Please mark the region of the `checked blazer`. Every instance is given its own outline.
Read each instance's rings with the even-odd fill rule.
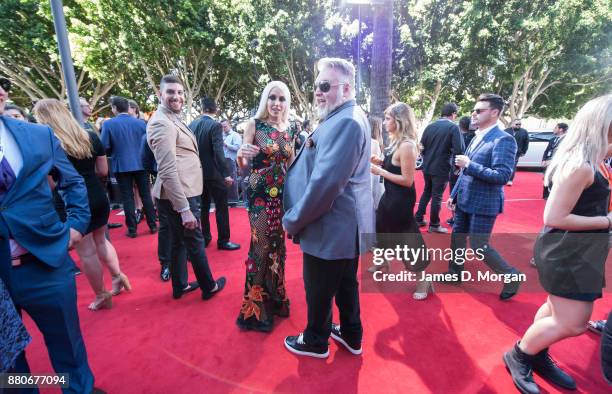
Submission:
[[[468,166],[464,168],[451,193],[451,197],[459,209],[466,213],[482,215],[495,216],[503,211],[504,195],[503,188],[512,175],[517,149],[516,140],[511,136],[495,125],[477,144],[466,149],[470,162]],[[477,141],[473,138],[471,145]]]

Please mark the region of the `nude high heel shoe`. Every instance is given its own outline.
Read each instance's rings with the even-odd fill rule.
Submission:
[[[125,274],[121,273],[117,274],[119,275],[113,276],[112,277],[112,295],[115,296],[119,294],[124,289],[128,291],[131,291],[131,286],[128,278]]]
[[[390,264],[391,262],[387,260],[388,261],[386,261],[379,265],[374,264],[367,269],[368,272],[373,273],[377,272],[378,271],[383,271],[383,270],[388,273],[390,269]]]
[[[413,299],[415,300],[419,300],[419,301],[427,299],[430,291],[432,294],[435,292],[433,284],[433,282],[429,281],[425,281],[419,283],[414,293],[413,294]]]
[[[107,291],[103,291],[95,297],[97,298],[87,307],[91,310],[96,311],[102,309],[112,309],[112,294]]]

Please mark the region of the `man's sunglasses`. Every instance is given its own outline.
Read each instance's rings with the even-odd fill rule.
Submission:
[[[490,108],[484,108],[482,109],[473,109],[473,113],[474,112],[477,114],[479,114],[486,111],[492,109]]]
[[[0,78],[0,86],[4,91],[8,92],[12,89],[11,88],[12,85],[9,79],[5,78]]]
[[[277,99],[281,102],[285,102],[286,100],[287,99],[283,96],[277,96],[273,94],[271,95],[269,95],[268,99],[272,101],[276,101]]]
[[[346,84],[345,82],[336,84],[337,85],[330,85],[332,84],[328,81],[323,81],[316,84],[315,85],[315,90],[318,88],[321,92],[326,93],[330,91],[332,86],[337,86]]]

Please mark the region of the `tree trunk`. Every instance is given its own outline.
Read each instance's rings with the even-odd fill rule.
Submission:
[[[430,100],[430,104],[423,118],[418,121],[417,130],[418,128],[419,133],[424,130],[425,127],[430,123],[433,118],[436,106],[442,90],[442,85],[441,80],[437,80],[434,90],[433,95],[427,96]]]
[[[373,40],[372,57],[372,61],[370,77],[370,88],[371,92],[370,111],[371,116],[383,117],[384,110],[389,106],[391,94],[390,89],[392,69],[392,52],[393,30],[393,2],[390,0],[385,0],[382,4],[374,6]],[[383,138],[387,144],[388,137],[386,130],[383,130]]]

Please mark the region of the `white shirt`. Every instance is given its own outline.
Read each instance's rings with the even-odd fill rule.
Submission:
[[[475,132],[475,136],[471,142],[469,152],[470,153],[475,149],[487,133],[497,126],[497,122],[491,126],[482,130],[478,129]]]
[[[223,130],[224,148],[224,156],[235,161],[237,157],[237,152],[242,144],[242,139],[240,135],[236,132],[230,129],[229,133],[226,134]]]
[[[18,145],[12,135],[5,126],[3,121],[0,121],[0,163],[5,156],[17,178],[23,166],[23,158]],[[18,257],[29,252],[25,249],[14,240],[10,239],[11,257]]]

